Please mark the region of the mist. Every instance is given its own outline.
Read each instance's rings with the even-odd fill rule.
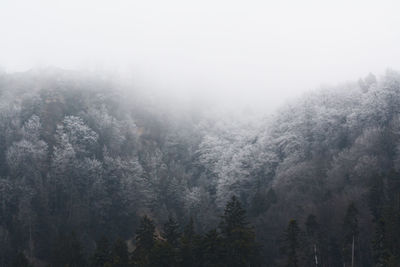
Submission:
[[[163,267],[245,267],[339,267],[400,266],[400,171],[400,4],[396,1],[315,1],[248,1],[206,0],[202,1],[120,0],[0,0],[0,267]]]
[[[201,96],[220,104],[259,107],[266,110],[274,109],[288,98],[323,85],[355,80],[371,72],[379,76],[388,68],[400,69],[400,35],[398,11],[400,7],[398,1],[239,1],[209,1],[193,2],[173,0],[169,1],[97,1],[3,0],[0,4],[0,65],[7,72],[25,71],[34,68],[52,66],[72,70],[102,71],[133,80],[136,87],[142,90],[157,90],[174,97],[187,97],[191,99]]]

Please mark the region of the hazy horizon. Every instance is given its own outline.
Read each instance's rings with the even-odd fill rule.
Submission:
[[[201,96],[224,104],[262,107],[268,110],[274,109],[289,98],[319,87],[324,84],[331,85],[357,80],[371,72],[379,77],[387,68],[400,69],[400,29],[396,28],[400,21],[396,12],[400,6],[396,1],[336,1],[328,4],[317,1],[285,1],[265,3],[261,1],[203,1],[199,3],[190,3],[183,1],[116,1],[112,3],[107,1],[17,1],[5,0],[0,5],[0,66],[7,72],[23,71],[39,67],[53,66],[71,70],[84,70],[103,71],[130,78],[138,88],[157,90],[176,96]]]
[[[195,1],[173,0],[0,0],[0,267],[65,267],[203,267],[218,266],[241,267],[323,267],[400,266],[400,210],[400,2],[393,0],[357,0],[349,1],[293,0],[267,1],[211,0]]]

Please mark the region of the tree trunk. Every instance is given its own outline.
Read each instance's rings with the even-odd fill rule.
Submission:
[[[315,263],[316,267],[318,267],[318,262],[317,253],[316,244],[314,244],[314,253]]]

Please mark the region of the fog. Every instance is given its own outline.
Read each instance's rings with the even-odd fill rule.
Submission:
[[[24,71],[37,67],[54,66],[67,69],[78,70],[104,71],[133,79],[135,86],[144,90],[156,89],[173,96],[198,96],[215,99],[217,103],[256,106],[268,109],[274,108],[288,98],[323,85],[355,80],[372,72],[381,76],[387,68],[400,69],[400,19],[398,12],[400,5],[397,1],[314,1],[310,0],[298,1],[206,1],[151,0],[147,1],[63,0],[1,0],[0,5],[0,64],[6,72]]]

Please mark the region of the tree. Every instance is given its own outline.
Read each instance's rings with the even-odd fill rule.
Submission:
[[[194,229],[194,225],[193,218],[190,218],[190,219],[189,223],[185,226],[182,237],[181,238],[181,251],[180,249],[181,255],[181,260],[182,266],[196,266],[196,253],[195,249],[196,241],[197,237]]]
[[[163,267],[178,266],[178,263],[177,254],[173,247],[167,242],[161,240],[157,240],[153,248],[151,255],[150,262],[150,266],[159,267]],[[185,266],[191,266],[189,265],[182,265]]]
[[[201,247],[202,255],[202,266],[207,267],[221,267],[225,266],[224,259],[226,259],[224,250],[223,245],[223,240],[215,228],[206,233],[202,240],[202,249]]]
[[[163,229],[162,237],[173,247],[177,247],[179,242],[180,236],[179,230],[179,226],[177,222],[171,217],[169,217],[168,222],[165,223]]]
[[[128,267],[129,265],[129,257],[128,248],[125,241],[119,238],[114,242],[111,252],[112,266],[113,267]]]
[[[19,252],[15,257],[13,260],[12,265],[12,267],[32,267],[32,265],[31,265],[23,252]]]
[[[246,218],[246,212],[242,207],[238,199],[234,196],[232,196],[231,200],[227,203],[219,226],[223,239],[224,247],[226,251],[226,264],[229,266],[249,266],[257,261],[257,255],[258,247],[255,241],[255,234],[253,228],[249,227]]]
[[[318,250],[319,232],[319,228],[320,228],[315,215],[311,214],[307,217],[307,219],[305,223],[306,229],[306,233],[308,240],[311,244],[312,257],[313,259],[312,261],[314,266],[318,267],[320,261],[318,256],[319,252]]]
[[[358,237],[359,230],[358,227],[358,211],[354,204],[355,203],[350,203],[347,209],[346,214],[344,220],[343,228],[344,238],[344,244],[343,248],[344,262],[352,267],[354,267],[355,261],[355,244]]]
[[[103,267],[106,263],[110,263],[111,261],[110,248],[108,239],[104,236],[97,241],[96,245],[96,249],[90,261],[90,265],[93,267],[97,267],[98,266]]]
[[[376,224],[374,238],[372,242],[373,248],[373,254],[374,262],[376,267],[384,266],[387,261],[389,257],[389,250],[388,252],[386,248],[385,231],[385,222],[383,218],[381,218]]]
[[[236,196],[232,196],[232,197],[225,207],[221,222],[220,223],[220,227],[221,231],[224,236],[228,237],[234,234],[236,229],[238,229],[246,227],[248,223],[247,224],[246,217],[246,212],[242,207],[240,202],[239,201]]]
[[[82,156],[89,155],[93,154],[94,150],[94,146],[96,145],[98,138],[98,134],[91,129],[91,128],[86,125],[82,118],[74,116],[66,116],[63,121],[63,125],[58,126],[57,131],[58,137],[62,136],[67,139],[69,143],[73,146],[73,148],[77,154],[77,156]]]
[[[299,263],[299,257],[300,239],[299,241],[301,231],[299,227],[298,226],[297,221],[293,219],[291,219],[285,232],[284,240],[285,242],[285,251],[287,255],[287,267],[296,267],[300,266]]]
[[[384,204],[385,193],[384,192],[384,182],[383,177],[379,176],[375,177],[374,177],[372,186],[371,187],[368,194],[368,204],[375,221],[376,223],[381,218]]]
[[[155,227],[153,220],[146,215],[141,219],[140,225],[136,233],[136,246],[133,257],[135,263],[141,266],[148,266],[150,262],[151,252],[156,242]]]
[[[56,242],[53,255],[53,263],[57,266],[82,267],[86,267],[86,260],[83,253],[81,244],[79,240],[74,232],[70,233],[72,234],[66,235],[65,233],[61,233],[59,237]]]
[[[333,237],[331,237],[327,245],[328,246],[327,261],[330,264],[327,266],[338,267],[343,267],[342,254],[341,247],[338,243],[336,239]]]

